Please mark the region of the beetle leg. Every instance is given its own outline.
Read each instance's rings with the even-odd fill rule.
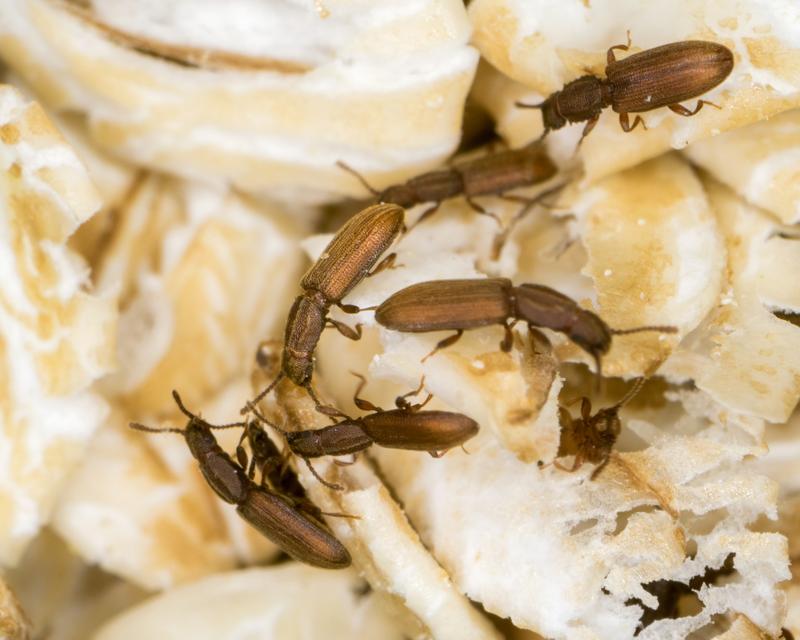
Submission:
[[[514,337],[512,329],[516,321],[504,324],[503,327],[505,332],[504,337],[500,344],[500,349],[505,353],[510,352],[513,345]]]
[[[434,348],[434,349],[423,358],[422,358],[421,362],[424,362],[438,351],[448,347],[456,343],[462,336],[464,331],[462,329],[458,329],[455,334],[451,336],[440,341]]]
[[[631,40],[630,29],[627,32],[627,44],[623,45],[615,45],[610,47],[607,51],[607,64],[611,64],[617,62],[613,52],[616,49],[626,51],[630,48],[631,44]]]
[[[620,121],[620,125],[624,132],[629,132],[634,130],[638,124],[642,124],[643,129],[647,130],[648,128],[645,123],[641,116],[636,115],[632,126],[630,125],[629,120],[628,113],[627,112],[623,113],[620,113],[619,117]]]
[[[429,401],[432,396],[430,393],[428,398],[423,404],[412,405],[405,399],[417,395],[424,389],[425,374],[422,374],[418,387],[407,393],[397,397],[395,400],[395,404],[398,409],[404,409],[412,411],[417,411]]]
[[[351,371],[350,373],[360,379],[360,381],[354,393],[353,400],[354,404],[361,410],[367,411],[382,412],[381,408],[366,400],[359,397],[360,392],[361,392],[366,384],[366,380],[364,376],[356,372]]]
[[[703,105],[707,104],[721,110],[720,106],[708,101],[702,100],[698,100],[695,109],[692,111],[680,104],[675,104],[667,105],[670,110],[679,115],[686,117],[690,117],[697,114],[701,109]]]
[[[355,328],[349,326],[338,321],[328,318],[326,321],[326,326],[335,328],[340,334],[349,339],[356,341],[360,339],[362,334],[362,327],[360,323],[356,324]]]
[[[371,271],[367,273],[365,277],[370,277],[386,269],[393,269],[400,265],[395,265],[396,257],[396,253],[393,252],[389,254],[374,267]]]
[[[307,392],[315,403],[315,409],[317,412],[332,418],[338,417],[348,419],[349,416],[333,406],[322,404],[312,387],[310,385],[305,387]]]
[[[338,459],[334,459],[333,461],[335,465],[340,466],[350,466],[354,464],[357,460],[357,453],[353,453],[350,461],[343,461]]]
[[[465,200],[474,211],[479,214],[487,216],[493,218],[498,225],[501,225],[501,222],[497,215],[492,212],[488,211],[468,196],[465,196]]]
[[[441,204],[441,201],[437,201],[437,202],[423,212],[420,216],[408,229],[408,232],[414,228],[421,223],[426,219],[433,215],[439,208]]]
[[[576,147],[576,151],[581,145],[585,137],[590,133],[597,123],[599,119],[600,114],[598,113],[590,119],[589,119],[584,127],[581,137]],[[637,117],[641,122],[641,118]]]
[[[344,487],[336,483],[332,483],[322,478],[314,468],[308,458],[303,458],[306,465],[314,477],[322,484],[330,489],[338,491],[343,491]]]
[[[591,481],[595,480],[602,470],[606,467],[610,460],[610,455],[605,457],[601,463],[595,469],[590,476]]]

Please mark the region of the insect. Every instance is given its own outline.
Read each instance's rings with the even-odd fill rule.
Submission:
[[[416,225],[437,211],[443,201],[458,196],[464,196],[471,208],[481,214],[494,216],[473,200],[476,196],[493,195],[512,201],[533,205],[564,185],[551,189],[534,198],[506,194],[510,190],[544,182],[556,174],[557,168],[550,159],[541,143],[537,141],[521,148],[492,153],[473,159],[455,163],[449,168],[424,173],[401,184],[391,186],[381,191],[376,190],[355,170],[340,160],[337,165],[354,175],[366,189],[376,196],[379,202],[393,203],[405,208],[432,201],[432,206],[423,212]]]
[[[375,444],[389,448],[422,451],[426,451],[435,457],[440,457],[444,451],[462,444],[477,434],[479,427],[475,421],[459,413],[443,411],[421,411],[432,395],[420,404],[411,404],[405,399],[422,391],[424,379],[418,388],[396,399],[396,409],[385,411],[358,395],[365,384],[365,379],[359,375],[361,381],[354,395],[354,402],[360,409],[374,413],[358,418],[351,418],[345,414],[339,413],[344,419],[327,427],[297,431],[287,431],[274,424],[254,408],[255,415],[263,422],[283,434],[291,451],[305,460],[313,474],[325,485],[335,489],[341,488],[320,477],[309,463],[309,459],[328,455],[337,456],[360,452]]]
[[[592,473],[590,479],[594,480],[610,460],[611,452],[621,431],[621,424],[618,411],[638,393],[645,382],[645,378],[639,378],[621,400],[612,406],[601,409],[593,416],[591,402],[586,396],[581,399],[581,417],[575,420],[564,406],[559,406],[559,418],[563,431],[562,441],[569,441],[576,451],[574,462],[571,468],[564,467],[557,460],[553,463],[558,468],[572,473],[580,468],[584,462],[599,464]]]
[[[389,329],[412,333],[446,330],[456,330],[455,334],[442,340],[424,359],[458,341],[465,330],[497,324],[505,327],[505,336],[500,346],[503,351],[510,351],[513,341],[512,328],[517,321],[525,321],[530,328],[546,328],[562,333],[592,356],[596,363],[597,374],[601,373],[601,356],[610,350],[612,336],[645,331],[675,332],[677,328],[666,326],[646,326],[629,329],[612,329],[597,315],[581,307],[570,298],[546,286],[531,284],[513,285],[510,280],[503,278],[440,280],[417,283],[395,293],[376,308],[375,317],[378,323]]]
[[[344,305],[340,302],[360,281],[393,263],[394,253],[388,256],[376,266],[377,261],[403,229],[404,210],[395,204],[378,204],[366,208],[349,220],[337,233],[300,282],[304,292],[295,299],[286,323],[280,374],[241,411],[245,414],[285,376],[297,385],[305,388],[314,400],[319,411],[324,412],[329,409],[319,402],[311,385],[314,367],[314,351],[325,327],[334,327],[344,336],[357,341],[361,335],[360,324],[354,329],[328,317],[329,308],[334,304],[347,313],[357,313],[360,309],[352,305]]]
[[[277,492],[255,483],[247,474],[244,467],[233,460],[218,444],[211,430],[247,426],[242,422],[220,425],[211,425],[186,409],[177,392],[173,391],[173,397],[181,412],[188,417],[189,421],[184,429],[159,429],[132,422],[129,427],[142,431],[179,433],[183,436],[205,479],[218,496],[230,504],[235,504],[237,513],[266,537],[295,559],[317,567],[333,569],[348,567],[351,561],[348,551],[332,534],[323,523],[294,507],[293,500]]]
[[[620,124],[624,132],[630,132],[640,124],[646,129],[643,119],[637,115],[631,126],[628,113],[644,112],[665,106],[675,113],[688,117],[697,114],[704,104],[720,108],[711,102],[699,99],[694,110],[690,110],[679,103],[703,94],[720,84],[730,73],[734,64],[732,52],[725,46],[709,41],[688,41],[672,43],[639,52],[621,60],[615,58],[614,49],[628,50],[631,44],[629,32],[627,44],[611,46],[607,52],[606,79],[587,74],[572,81],[540,103],[536,104],[515,103],[517,107],[541,109],[544,129],[543,137],[550,131],[575,122],[586,121],[581,140],[593,129],[603,109],[609,106],[619,114]]]

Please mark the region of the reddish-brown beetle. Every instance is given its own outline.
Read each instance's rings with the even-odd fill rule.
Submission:
[[[434,204],[422,213],[416,224],[418,224],[436,211],[444,200],[463,195],[469,205],[478,213],[492,215],[474,201],[475,197],[490,195],[530,205],[540,201],[556,189],[549,190],[532,199],[521,196],[507,195],[507,191],[544,182],[556,174],[557,168],[550,159],[541,143],[537,141],[518,149],[502,151],[455,163],[449,168],[428,172],[415,177],[402,184],[394,185],[380,191],[375,189],[356,171],[343,162],[336,163],[341,167],[356,176],[363,186],[375,196],[379,202],[394,203],[407,209],[429,201]]]
[[[611,452],[621,431],[621,422],[619,418],[619,411],[625,405],[640,391],[646,378],[639,378],[621,400],[612,406],[601,409],[593,416],[590,400],[584,396],[581,400],[581,417],[575,420],[564,406],[559,406],[559,418],[562,428],[562,443],[568,442],[574,450],[575,456],[573,466],[568,469],[555,460],[554,465],[562,470],[573,472],[580,468],[584,462],[599,464],[592,473],[590,479],[594,480],[610,460]],[[560,456],[566,454],[567,448],[562,445],[563,454],[559,452]]]
[[[706,41],[686,41],[667,44],[637,53],[616,61],[614,49],[628,50],[631,43],[629,32],[627,45],[614,45],[607,50],[606,79],[590,75],[583,76],[569,83],[539,104],[516,103],[518,107],[541,109],[545,136],[551,130],[561,128],[568,123],[587,121],[581,138],[586,136],[596,124],[602,110],[609,106],[619,114],[620,124],[625,133],[631,131],[639,124],[646,128],[644,121],[637,115],[631,125],[627,114],[649,111],[664,106],[678,114],[687,117],[697,114],[705,103],[720,108],[709,101],[699,100],[693,112],[679,103],[703,94],[720,84],[731,72],[734,62],[732,52],[723,45]]]
[[[348,551],[332,534],[324,524],[296,507],[293,499],[255,483],[248,475],[243,467],[235,462],[218,444],[211,429],[245,427],[243,422],[221,425],[211,425],[186,409],[177,393],[173,390],[173,396],[180,409],[190,420],[184,429],[158,429],[135,423],[130,424],[131,428],[149,432],[171,432],[183,435],[192,454],[198,462],[201,472],[211,488],[225,501],[236,505],[237,513],[266,537],[295,559],[317,567],[333,569],[344,568],[350,565],[351,561]]]
[[[285,431],[270,421],[256,409],[252,409],[255,415],[263,422],[283,434],[291,451],[308,462],[309,458],[352,454],[365,450],[374,444],[389,448],[419,451],[426,451],[436,458],[449,449],[459,446],[477,434],[479,427],[475,421],[459,413],[443,411],[421,411],[432,395],[420,404],[411,404],[405,399],[422,391],[423,381],[417,389],[396,399],[397,408],[385,411],[358,395],[366,382],[360,374],[361,381],[354,395],[354,402],[360,409],[374,413],[354,419],[341,412],[339,416],[344,419],[327,427],[297,431]],[[341,488],[321,478],[309,464],[312,473],[327,486],[337,489]]]
[[[361,336],[359,325],[355,329],[327,317],[329,309],[334,304],[350,314],[360,310],[352,305],[342,305],[341,301],[361,280],[392,263],[395,255],[391,254],[376,267],[377,261],[403,229],[404,210],[395,204],[379,204],[368,207],[351,218],[336,234],[315,263],[301,280],[302,294],[297,297],[289,313],[286,325],[281,370],[275,380],[254,399],[253,404],[257,403],[285,376],[299,386],[305,387],[321,411],[326,409],[318,401],[311,385],[314,367],[314,352],[323,330],[330,325],[348,338],[356,340]]]
[[[601,356],[610,349],[612,335],[626,334],[643,331],[676,332],[676,327],[648,326],[622,330],[612,329],[597,315],[579,306],[570,298],[546,286],[530,284],[514,286],[510,280],[503,278],[442,280],[417,283],[395,293],[378,306],[375,313],[376,322],[387,328],[405,332],[427,332],[453,329],[457,333],[439,342],[427,358],[437,351],[453,344],[460,338],[464,330],[498,324],[505,326],[506,335],[500,347],[505,351],[511,350],[513,337],[511,329],[516,322],[523,321],[533,328],[545,328],[563,333],[595,359],[598,373],[601,373]]]

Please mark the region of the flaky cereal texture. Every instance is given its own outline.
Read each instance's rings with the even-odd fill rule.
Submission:
[[[12,0],[0,4],[0,52],[10,80],[37,97],[0,85],[0,489],[0,635],[61,640],[148,638],[375,638],[615,640],[753,640],[778,637],[783,626],[800,638],[800,425],[795,408],[800,392],[800,253],[797,136],[800,108],[800,11],[793,3],[746,0],[653,2],[554,0],[270,1],[140,3],[127,0]],[[366,377],[360,396],[387,410],[414,388],[425,408],[462,412],[480,424],[477,436],[441,457],[374,446],[355,455],[306,461],[289,454],[282,433],[330,425],[305,390],[284,379],[260,405],[282,457],[353,560],[346,571],[320,571],[289,560],[212,491],[180,433],[141,433],[129,425],[172,431],[187,425],[170,392],[212,425],[238,422],[243,405],[276,376],[287,312],[305,270],[347,218],[371,193],[335,162],[343,159],[378,189],[436,167],[461,143],[459,162],[530,142],[541,134],[541,114],[513,104],[537,101],[584,73],[603,74],[608,46],[623,43],[630,28],[633,52],[686,39],[713,40],[732,48],[736,64],[729,78],[702,98],[718,104],[686,119],[663,108],[643,115],[649,129],[624,133],[610,108],[578,149],[581,124],[548,134],[544,144],[560,170],[550,181],[501,194],[445,200],[434,215],[418,222],[432,202],[408,208],[391,267],[367,276],[341,302],[363,310],[331,308],[329,318],[363,330],[358,342],[327,329],[315,349],[314,387],[321,400],[357,418],[355,374]],[[425,359],[449,333],[399,333],[377,325],[373,310],[394,292],[420,281],[485,277],[550,286],[600,316],[613,334],[600,366],[565,333],[515,323],[511,351],[499,349],[506,332],[500,324],[467,330],[455,343]],[[569,426],[590,425],[601,410],[618,411],[620,432],[598,457],[585,456]],[[240,427],[213,431],[222,449],[236,458]],[[519,197],[543,199],[523,214]],[[325,487],[313,472],[344,489]]]
[[[3,256],[0,314],[0,378],[3,387],[0,396],[0,450],[5,461],[0,467],[0,562],[12,564],[48,517],[65,476],[82,456],[88,439],[107,414],[107,404],[88,386],[114,366],[117,312],[112,298],[89,293],[87,268],[78,255],[65,247],[68,236],[100,207],[100,199],[82,164],[40,108],[9,86],[0,86],[0,197],[2,201],[0,241]]]
[[[360,186],[334,164],[344,158],[368,173],[395,177],[441,161],[457,145],[463,102],[477,63],[476,51],[467,45],[470,26],[459,0],[417,0],[405,3],[332,1],[285,5],[238,0],[219,16],[214,6],[183,2],[159,10],[157,5],[93,3],[90,9],[71,2],[13,0],[0,6],[0,53],[55,108],[85,113],[89,132],[95,143],[134,162],[192,177],[229,180],[250,191],[265,191],[290,201],[323,202],[341,194],[361,194]],[[225,42],[213,39],[222,30]]]

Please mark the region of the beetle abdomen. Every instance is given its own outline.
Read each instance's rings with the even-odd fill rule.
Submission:
[[[733,53],[724,46],[713,42],[701,41],[686,41],[664,45],[637,53],[608,65],[606,69],[607,80],[612,92],[611,108],[620,113],[647,111],[700,96],[721,83],[730,73],[733,67]]]
[[[393,294],[378,307],[375,316],[377,322],[390,329],[408,332],[425,332],[451,329],[455,330],[486,326],[504,322],[511,313],[509,298],[511,281],[501,278],[483,279],[439,280],[424,282],[412,285]]]

